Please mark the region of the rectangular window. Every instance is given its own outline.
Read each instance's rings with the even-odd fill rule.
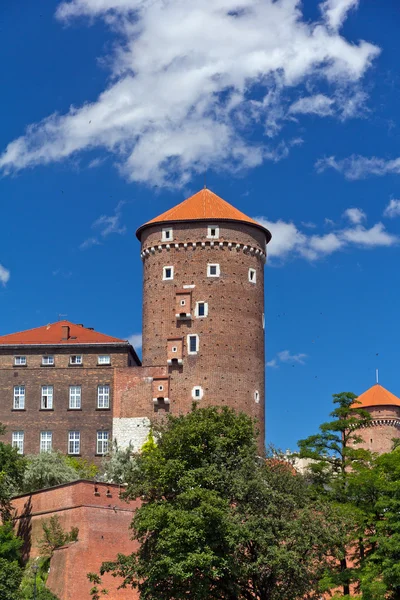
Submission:
[[[215,225],[209,225],[207,229],[207,238],[211,239],[215,239],[219,238],[219,226]]]
[[[17,366],[26,366],[27,362],[26,356],[15,356],[14,359],[14,365]]]
[[[102,355],[98,356],[98,364],[101,365],[110,365],[111,363],[111,359],[109,355]]]
[[[68,453],[74,455],[79,455],[80,453],[80,432],[78,431],[69,431],[68,444]]]
[[[69,408],[72,409],[80,409],[81,407],[81,386],[70,386],[69,391]]]
[[[202,302],[196,302],[196,316],[200,318],[200,317],[204,317],[208,316],[208,303],[200,301]]]
[[[199,348],[199,339],[198,335],[189,335],[187,336],[188,352],[190,354],[195,354],[198,352]]]
[[[53,386],[49,386],[45,385],[47,386],[42,386],[41,403],[41,409],[46,410],[54,409],[53,408]]]
[[[252,268],[250,268],[248,274],[248,278],[251,283],[256,283],[256,270]]]
[[[109,432],[107,431],[98,431],[97,434],[97,440],[96,453],[102,455],[106,454],[108,452],[109,436]]]
[[[174,276],[174,267],[172,266],[166,266],[164,267],[163,268],[163,280],[172,280]]]
[[[72,355],[70,358],[70,364],[75,365],[81,365],[83,361],[82,360],[82,355]]]
[[[162,231],[162,241],[172,241],[173,239],[173,229],[171,228],[163,228]]]
[[[25,409],[25,386],[15,386],[14,389],[14,395],[13,408],[16,410],[21,410]]]
[[[208,264],[207,267],[207,276],[210,277],[219,277],[220,275],[220,265],[218,264]]]
[[[40,434],[40,453],[49,452],[53,451],[52,450],[52,432],[50,431],[42,431]]]
[[[97,407],[100,408],[106,408],[108,409],[110,405],[110,386],[108,385],[99,385],[98,388],[98,400]]]
[[[23,454],[24,452],[24,431],[16,431],[12,432],[12,446],[18,449],[18,454]]]
[[[54,356],[50,355],[46,355],[42,357],[42,365],[45,366],[53,366],[54,364]]]

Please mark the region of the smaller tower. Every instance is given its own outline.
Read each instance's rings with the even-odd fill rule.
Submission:
[[[375,453],[381,454],[391,451],[393,444],[393,439],[400,439],[400,399],[377,383],[362,394],[357,398],[357,402],[353,404],[353,408],[362,408],[370,414],[372,419],[369,424],[358,431],[359,435],[363,440],[359,447],[363,447]]]

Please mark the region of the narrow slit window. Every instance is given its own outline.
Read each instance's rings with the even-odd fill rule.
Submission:
[[[208,316],[208,303],[202,301],[198,301],[196,305],[196,316],[199,318]]]
[[[209,225],[207,229],[207,238],[210,239],[218,239],[219,237],[219,226],[217,225]]]
[[[197,354],[199,349],[199,339],[198,335],[188,335],[188,353],[191,354]]]
[[[250,282],[255,284],[256,282],[256,270],[252,268],[250,268],[248,273],[248,277],[249,281]]]
[[[174,240],[173,239],[173,229],[171,228],[163,228],[162,231],[162,241],[166,241],[166,242]]]

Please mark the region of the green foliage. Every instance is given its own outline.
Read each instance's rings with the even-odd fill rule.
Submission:
[[[10,509],[10,500],[12,496],[17,494],[21,488],[26,462],[24,458],[18,454],[17,449],[6,443],[0,442],[0,513],[3,518],[8,518]],[[4,432],[4,427],[0,424],[1,431]]]
[[[21,560],[20,556],[20,552],[23,542],[22,540],[15,535],[11,521],[7,521],[2,525],[0,527],[0,558],[13,562],[15,561],[18,562]]]
[[[24,492],[30,492],[77,480],[79,476],[76,470],[66,462],[66,457],[59,452],[46,452],[36,455],[28,456],[28,462],[23,479],[23,488]]]
[[[90,596],[91,594],[92,600],[100,600],[102,596],[108,595],[108,590],[104,589],[105,588],[101,589],[97,586],[101,584],[101,579],[99,575],[95,573],[89,573],[88,572],[87,577],[89,580],[93,585],[89,592]]]
[[[95,464],[91,463],[87,460],[79,457],[67,456],[65,459],[66,464],[74,469],[78,475],[79,479],[94,479],[98,476],[99,468]]]
[[[18,561],[10,561],[4,558],[0,558],[0,596],[1,600],[15,600],[18,596],[18,592],[22,577],[23,572]]]
[[[53,515],[49,520],[42,521],[43,536],[39,541],[39,547],[42,556],[51,558],[55,550],[69,543],[77,541],[79,532],[78,527],[72,527],[69,533],[63,529],[61,524],[57,515]]]
[[[103,459],[100,478],[102,480],[111,483],[123,485],[134,477],[136,466],[135,458],[131,444],[127,448],[123,449],[119,448],[115,439],[113,445],[107,456]]]
[[[46,586],[46,582],[48,577],[49,565],[49,558],[41,558],[34,561],[30,561],[25,567],[19,591],[19,595],[15,596],[18,600],[31,600],[34,596],[35,575],[32,567],[35,565],[38,569],[36,575],[36,596],[37,600],[58,600],[58,597],[51,592]]]
[[[291,600],[304,597],[315,589],[327,565],[327,556],[331,556],[343,534],[342,523],[333,510],[311,499],[305,480],[280,461],[259,461],[252,421],[246,416],[225,408],[194,409],[188,415],[170,418],[153,433],[158,444],[150,440],[134,460],[132,475],[127,481],[128,498],[142,497],[143,505],[136,511],[132,524],[134,538],[140,542],[139,550],[129,556],[119,555],[116,562],[103,564],[102,571],[121,577],[124,585],[139,588],[142,600],[177,600],[191,598],[202,600]],[[98,599],[100,580],[96,580],[93,595]]]

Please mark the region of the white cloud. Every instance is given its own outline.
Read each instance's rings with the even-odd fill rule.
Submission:
[[[307,97],[303,97],[298,100],[290,106],[289,111],[291,113],[310,114],[314,114],[322,117],[327,116],[334,114],[333,106],[334,100],[322,94],[318,94],[316,95]]]
[[[400,200],[398,199],[391,199],[389,203],[385,209],[383,213],[383,217],[394,218],[400,215]]]
[[[285,351],[278,352],[277,356],[281,362],[290,362],[300,364],[302,365],[305,364],[305,360],[307,357],[307,355],[303,353],[296,354],[292,354],[287,350],[283,350]]]
[[[277,360],[276,359],[272,359],[266,363],[266,366],[270,368],[278,368]]]
[[[362,209],[358,208],[350,208],[346,210],[345,210],[343,214],[343,216],[347,218],[351,223],[355,224],[359,224],[364,220],[366,219],[366,215],[364,211]]]
[[[140,333],[136,333],[138,334],[133,334],[129,336],[127,338],[129,342],[135,349],[136,350],[140,349],[142,346],[142,334]]]
[[[322,172],[329,168],[333,169],[342,174],[349,180],[356,180],[365,178],[370,175],[381,176],[388,174],[400,174],[400,158],[389,160],[382,159],[375,157],[366,157],[358,155],[353,155],[344,159],[338,160],[333,156],[327,157],[320,159],[316,162],[316,168],[318,172]]]
[[[92,225],[92,228],[98,230],[100,235],[103,239],[107,237],[111,234],[124,234],[126,231],[126,226],[121,224],[121,213],[122,207],[125,203],[124,201],[120,201],[117,206],[113,215],[107,216],[108,215],[103,215],[96,219]],[[80,245],[80,249],[86,249],[96,245],[100,245],[101,243],[97,237],[93,236],[87,239]]]
[[[72,0],[58,5],[57,18],[64,23],[75,17],[101,18],[112,28],[116,38],[113,54],[106,61],[111,67],[110,83],[97,99],[88,101],[80,107],[72,106],[66,115],[55,113],[28,127],[25,134],[11,142],[0,157],[0,169],[10,172],[32,166],[64,160],[85,150],[104,150],[116,156],[121,173],[131,180],[160,185],[181,185],[188,181],[193,173],[216,167],[235,171],[256,166],[267,160],[278,160],[286,157],[291,143],[272,144],[270,138],[277,134],[288,116],[287,107],[293,104],[293,95],[297,94],[297,115],[319,102],[319,114],[328,113],[329,99],[316,88],[320,85],[331,96],[343,98],[343,107],[358,95],[363,75],[379,52],[377,47],[364,41],[347,40],[336,31],[350,9],[358,2],[328,0],[321,5],[325,20],[312,22],[302,17],[300,0],[199,0],[189,3],[182,0],[159,2],[144,0]],[[253,142],[253,129],[262,126],[267,137],[259,143]],[[314,100],[303,98],[306,84],[312,80],[314,88]],[[343,109],[336,100],[335,105],[339,119]]]
[[[10,276],[10,271],[0,264],[0,283],[4,286],[6,285],[9,280]]]
[[[360,0],[326,0],[321,7],[324,18],[330,27],[334,30],[338,30],[343,23],[347,15],[348,11],[358,6]]]
[[[361,209],[347,209],[344,214],[350,219],[352,226],[336,229],[326,234],[312,234],[302,231],[292,222],[286,222],[280,219],[276,222],[270,221],[264,217],[254,217],[258,222],[271,231],[272,239],[268,246],[268,256],[269,262],[272,266],[281,265],[288,259],[301,258],[310,261],[315,261],[330,255],[340,250],[356,247],[363,249],[378,247],[389,247],[397,245],[400,241],[399,237],[386,231],[385,227],[380,221],[368,229],[359,222],[367,217]],[[330,226],[335,227],[335,223],[329,219],[324,219]]]

